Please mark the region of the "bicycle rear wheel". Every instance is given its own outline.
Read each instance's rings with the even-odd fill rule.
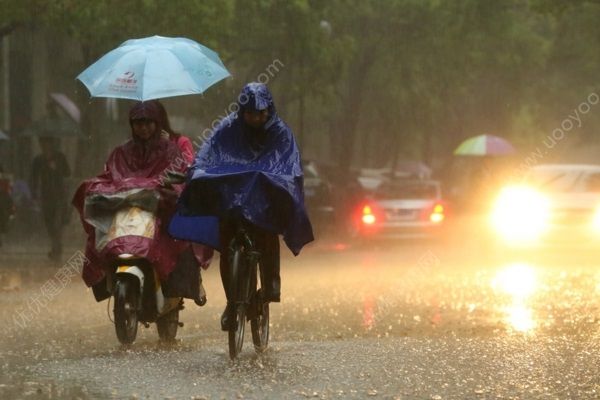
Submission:
[[[229,351],[230,357],[233,361],[240,354],[243,346],[247,309],[246,302],[248,290],[247,274],[244,274],[243,261],[243,251],[239,248],[235,248],[233,252],[230,265],[231,267],[230,281],[231,289],[230,294],[234,296],[235,306],[232,311],[232,315],[229,316],[231,323],[228,333]]]

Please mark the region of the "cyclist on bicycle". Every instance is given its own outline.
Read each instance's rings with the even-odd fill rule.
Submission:
[[[313,240],[312,228],[304,207],[303,176],[299,151],[291,130],[277,114],[271,94],[265,84],[249,83],[242,90],[238,98],[239,110],[226,117],[215,129],[199,151],[189,172],[187,185],[181,197],[179,215],[171,222],[171,233],[177,237],[213,245],[221,252],[220,263],[221,276],[228,302],[221,321],[222,329],[229,330],[228,316],[232,306],[229,288],[229,261],[227,245],[234,233],[231,217],[242,219],[250,224],[256,247],[261,255],[259,263],[265,282],[262,283],[264,300],[272,302],[280,302],[280,259],[278,234],[283,235],[284,241],[296,256],[305,244]],[[220,222],[203,219],[197,216],[217,216]],[[194,223],[185,222],[186,218],[196,218]]]

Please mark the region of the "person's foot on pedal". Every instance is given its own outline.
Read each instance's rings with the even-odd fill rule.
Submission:
[[[233,318],[233,303],[227,302],[226,308],[225,309],[221,317],[221,329],[224,331],[228,331],[234,327],[232,326],[235,322],[235,318]]]

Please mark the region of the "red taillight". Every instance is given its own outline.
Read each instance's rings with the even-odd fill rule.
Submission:
[[[372,206],[366,205],[362,208],[362,215],[361,219],[363,223],[367,225],[371,225],[375,223],[376,222],[376,218],[371,207]]]
[[[433,208],[433,209],[429,217],[429,220],[434,223],[441,223],[445,218],[444,206],[441,204],[436,204]]]

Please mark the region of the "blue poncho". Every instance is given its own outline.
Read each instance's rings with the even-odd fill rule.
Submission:
[[[285,243],[296,256],[305,244],[313,240],[312,229],[304,206],[303,175],[298,148],[290,128],[277,116],[271,95],[265,85],[253,83],[243,89],[238,99],[239,111],[231,114],[222,121],[199,151],[189,172],[187,185],[180,198],[179,211],[170,226],[170,232],[175,237],[202,243],[220,249],[217,217],[235,214],[268,231],[283,235]],[[268,109],[270,117],[262,130],[254,130],[243,122],[243,111]]]

